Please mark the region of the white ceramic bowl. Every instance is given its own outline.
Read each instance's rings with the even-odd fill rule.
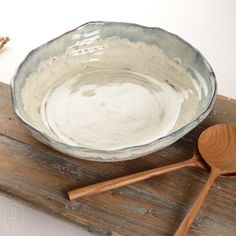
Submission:
[[[136,158],[166,147],[174,142],[192,129],[206,117],[212,107],[216,93],[216,81],[211,67],[200,53],[192,46],[177,36],[158,28],[152,28],[126,23],[102,22],[90,22],[70,31],[32,51],[25,59],[18,69],[12,81],[12,94],[14,110],[19,117],[35,138],[62,152],[79,158],[97,161],[118,161]]]

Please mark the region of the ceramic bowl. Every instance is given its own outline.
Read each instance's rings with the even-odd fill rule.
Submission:
[[[105,22],[89,22],[48,42],[29,53],[16,72],[11,85],[14,111],[35,138],[57,150],[78,158],[96,161],[118,161],[136,158],[166,147],[179,139],[203,120],[211,110],[216,94],[216,80],[212,69],[201,53],[188,43],[179,37],[160,28],[153,28],[127,23]]]

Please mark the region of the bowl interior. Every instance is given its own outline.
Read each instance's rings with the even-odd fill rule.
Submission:
[[[53,139],[68,145],[98,150],[114,150],[145,145],[174,132],[185,126],[194,120],[207,110],[213,98],[215,91],[215,83],[211,69],[199,52],[180,38],[160,29],[143,27],[136,25],[121,23],[100,23],[96,22],[84,25],[42,46],[31,53],[22,64],[15,78],[14,89],[17,106],[22,117],[35,128]]]

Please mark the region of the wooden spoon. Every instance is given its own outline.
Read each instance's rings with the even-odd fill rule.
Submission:
[[[177,230],[174,236],[183,236],[187,235],[187,233],[199,210],[210,188],[214,182],[217,177],[224,174],[225,175],[236,174],[236,126],[227,124],[219,124],[211,127],[207,129],[200,135],[198,143],[198,149],[202,157],[205,161],[211,168],[210,176],[207,182],[203,188],[197,199],[187,214]]]
[[[206,170],[208,170],[206,165],[200,156],[197,150],[197,148],[194,152],[194,153],[192,158],[178,163],[167,165],[169,166],[160,167],[125,176],[113,179],[98,183],[72,190],[68,192],[69,198],[70,200],[74,200],[80,197],[87,196],[104,192],[110,190],[114,189],[134,183],[159,175],[176,170],[186,167],[193,167],[200,168]]]

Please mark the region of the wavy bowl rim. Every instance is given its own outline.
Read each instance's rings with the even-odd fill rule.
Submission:
[[[216,98],[217,92],[217,84],[215,74],[211,66],[201,52],[192,45],[179,36],[175,34],[163,29],[159,27],[150,27],[134,23],[123,22],[109,21],[89,21],[52,39],[45,43],[35,48],[28,53],[24,58],[20,64],[16,69],[12,77],[10,85],[13,109],[15,113],[22,123],[29,129],[31,129],[44,138],[47,142],[55,144],[67,148],[72,148],[82,152],[91,153],[96,153],[100,155],[104,154],[107,155],[117,155],[121,154],[125,152],[130,152],[142,149],[151,146],[156,146],[156,144],[163,142],[167,140],[177,134],[185,134],[191,131],[192,124],[196,123],[193,128],[198,124],[204,120],[209,113],[213,106]],[[199,115],[189,122],[175,131],[164,136],[156,139],[150,142],[145,144],[127,147],[122,148],[114,150],[103,150],[88,148],[81,146],[68,145],[68,144],[58,141],[52,138],[48,135],[41,131],[37,128],[25,118],[20,112],[18,106],[17,100],[15,96],[15,81],[19,72],[21,68],[24,64],[30,57],[32,55],[45,46],[70,33],[90,24],[106,24],[123,25],[126,27],[139,27],[145,29],[155,30],[162,31],[177,39],[181,41],[200,55],[204,63],[207,67],[209,71],[210,78],[212,81],[212,86],[213,92],[211,95],[210,101],[208,105]],[[86,158],[88,157],[79,156],[79,158],[88,160],[103,161],[109,161],[114,160],[114,158],[104,159],[99,157],[93,158],[95,157]],[[121,158],[122,161],[132,159],[130,158]],[[187,132],[183,132],[187,129]]]

